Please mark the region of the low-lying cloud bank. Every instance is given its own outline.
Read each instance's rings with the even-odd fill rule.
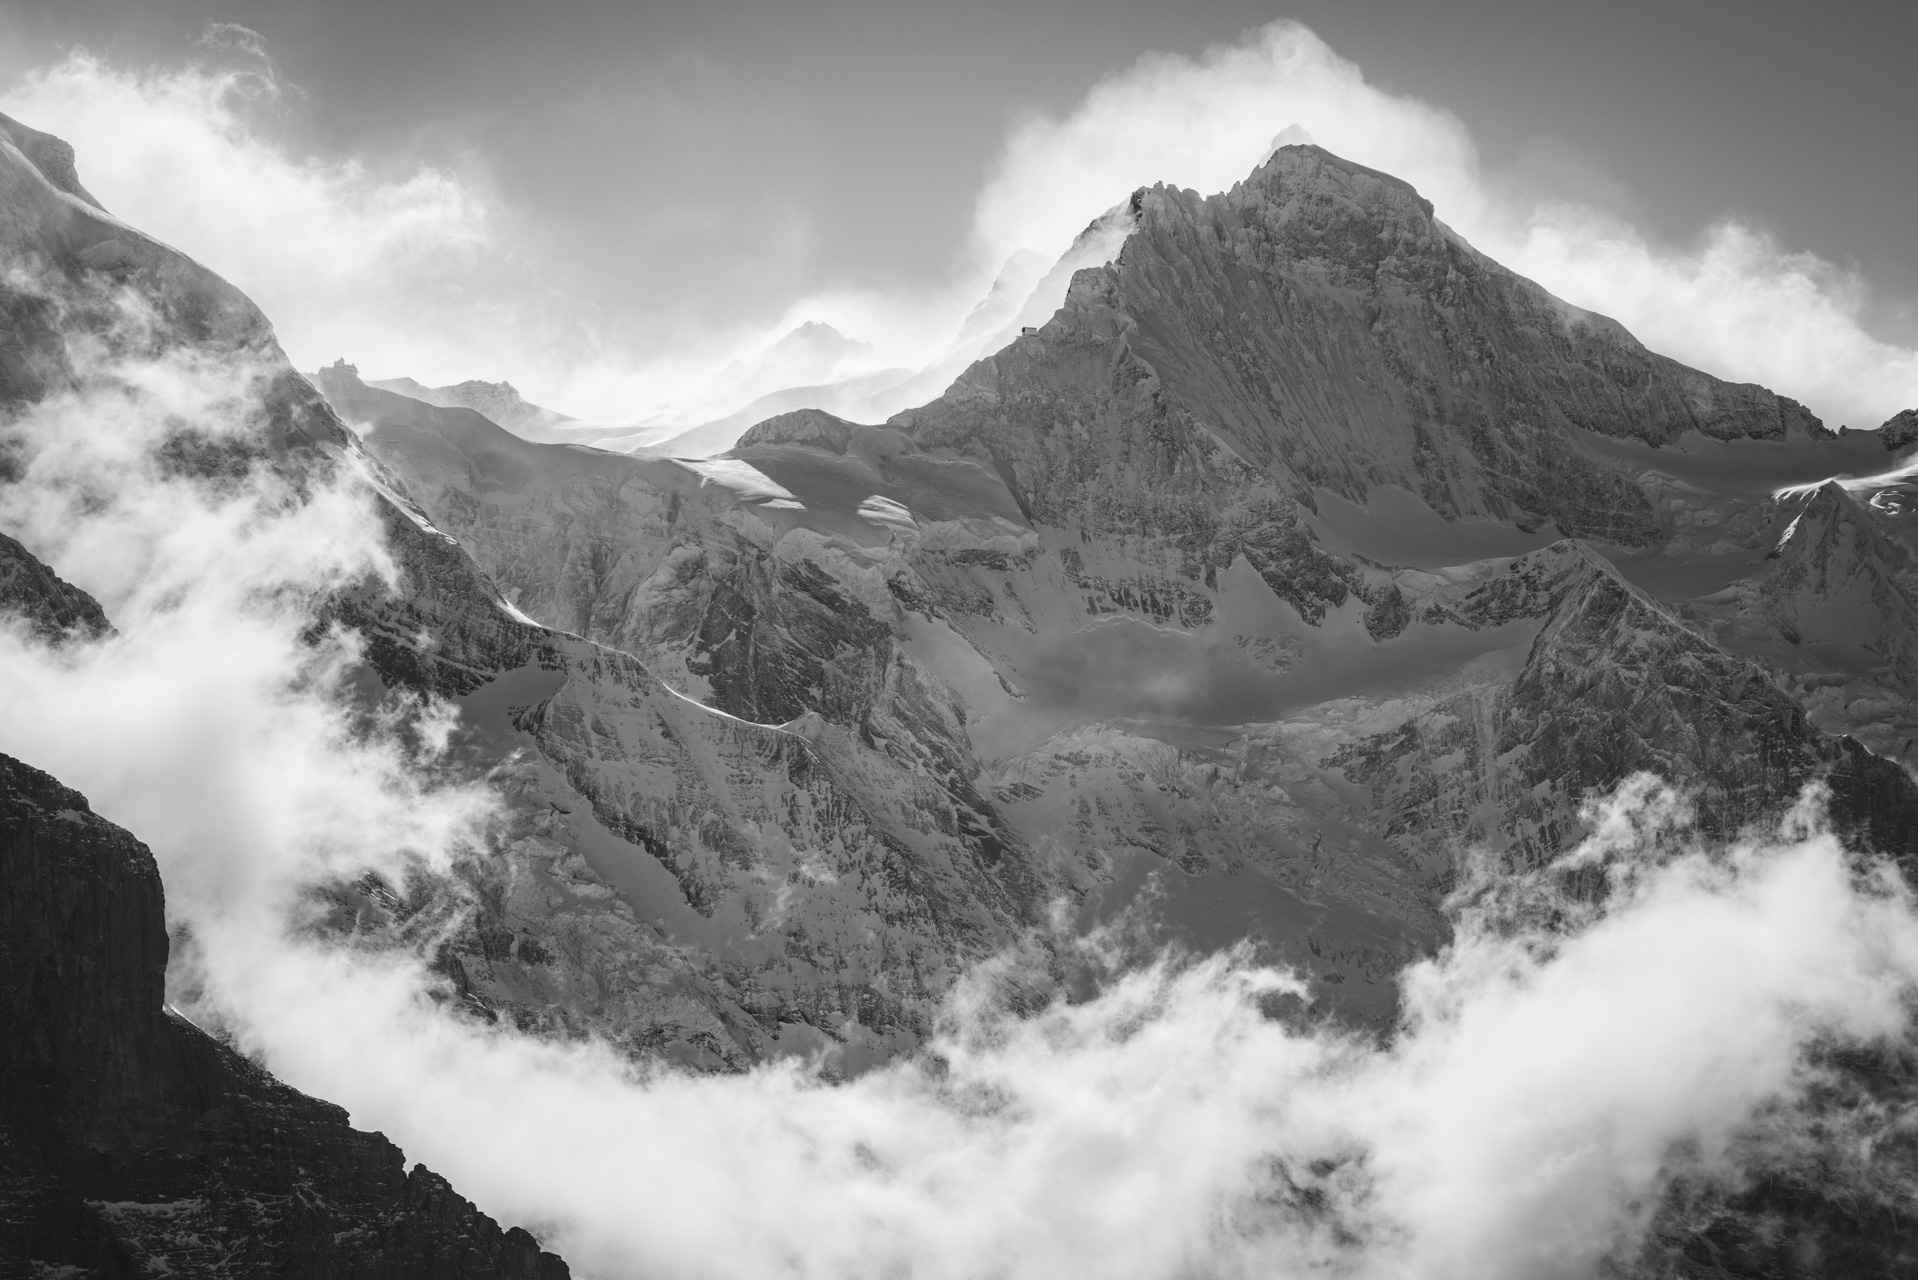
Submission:
[[[841,291],[805,298],[741,297],[733,328],[700,334],[672,352],[625,350],[605,321],[549,293],[541,263],[510,231],[512,210],[453,174],[425,168],[397,180],[292,154],[253,128],[248,103],[273,91],[271,77],[183,69],[128,69],[80,52],[0,93],[0,108],[77,145],[83,175],[110,208],[220,270],[265,307],[297,362],[310,369],[344,354],[378,377],[404,373],[430,383],[509,377],[532,399],[583,417],[627,421],[663,407],[704,402],[725,390],[710,381],[803,319],[823,320],[875,345],[873,367],[919,367],[937,360],[1003,263],[1021,249],[1056,257],[1088,223],[1136,187],[1162,181],[1211,193],[1244,178],[1282,128],[1297,122],[1329,150],[1411,180],[1474,245],[1579,305],[1617,317],[1652,347],[1726,378],[1761,382],[1805,402],[1834,425],[1872,426],[1918,401],[1918,351],[1874,338],[1862,323],[1866,281],[1730,220],[1705,230],[1693,246],[1659,245],[1619,216],[1536,196],[1483,167],[1464,124],[1439,107],[1380,90],[1303,26],[1280,22],[1194,58],[1152,55],[1102,81],[1064,118],[1032,118],[1015,128],[978,199],[971,244],[927,247],[965,264],[935,297]]]
[[[12,630],[0,635],[0,750],[51,770],[154,846],[174,923],[192,936],[181,992],[290,1082],[348,1106],[357,1124],[382,1129],[497,1216],[535,1225],[587,1276],[764,1277],[1172,1277],[1298,1274],[1496,1278],[1585,1275],[1636,1250],[1670,1185],[1737,1187],[1750,1171],[1813,1156],[1842,1171],[1846,1157],[1801,1106],[1830,1048],[1907,1042],[1918,981],[1918,910],[1895,873],[1848,856],[1805,807],[1781,833],[1714,850],[1691,841],[1680,801],[1642,779],[1591,812],[1592,837],[1557,866],[1481,885],[1460,900],[1453,944],[1404,975],[1404,1025],[1388,1045],[1294,1017],[1309,988],[1245,954],[1176,958],[1112,976],[1096,998],[1021,1015],[996,995],[1011,960],[985,968],[953,995],[944,1030],[924,1056],[835,1086],[791,1064],[722,1079],[636,1068],[599,1046],[545,1044],[449,1013],[418,957],[331,943],[307,926],[308,885],[373,868],[393,878],[485,852],[494,798],[484,785],[438,777],[444,715],[415,705],[370,728],[340,708],[352,637],[302,642],[304,602],[335,582],[389,570],[366,492],[347,481],[303,498],[262,470],[247,481],[194,479],[156,459],[153,446],[185,420],[216,439],[246,431],[254,385],[242,369],[179,360],[92,369],[85,392],[51,400],[9,427],[20,479],[0,488],[0,523],[102,599],[118,633],[52,650]]]

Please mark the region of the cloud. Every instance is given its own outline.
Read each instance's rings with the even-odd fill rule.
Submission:
[[[471,360],[503,359],[542,336],[485,197],[454,174],[426,166],[389,178],[352,159],[335,162],[296,154],[272,140],[263,124],[280,95],[255,32],[221,23],[209,32],[215,43],[250,55],[255,69],[128,69],[83,50],[25,76],[0,97],[0,110],[73,143],[84,182],[109,210],[208,265],[242,289],[273,319],[281,341],[300,367],[313,368],[342,354],[375,353],[427,378],[467,374]]]
[[[118,633],[59,651],[0,630],[0,749],[53,771],[151,844],[163,868],[171,920],[191,931],[192,1013],[220,1023],[289,1082],[348,1106],[357,1124],[382,1129],[493,1213],[540,1227],[586,1276],[1160,1278],[1305,1273],[1479,1279],[1583,1274],[1634,1249],[1671,1181],[1735,1187],[1749,1167],[1818,1141],[1805,1100],[1816,1048],[1904,1039],[1918,980],[1918,914],[1895,874],[1856,863],[1804,812],[1778,836],[1713,850],[1691,840],[1679,800],[1641,780],[1590,816],[1595,835],[1557,867],[1486,882],[1460,900],[1453,944],[1404,975],[1405,1029],[1388,1044],[1270,1013],[1277,998],[1310,996],[1302,980],[1233,951],[1113,972],[1094,999],[1023,1013],[1002,995],[1020,976],[1017,956],[983,967],[958,988],[929,1054],[836,1086],[791,1063],[724,1078],[637,1067],[598,1045],[545,1043],[448,1014],[419,956],[332,944],[301,926],[307,885],[372,867],[392,876],[484,849],[495,799],[482,784],[447,783],[395,734],[349,717],[341,700],[352,640],[300,641],[306,600],[334,583],[389,569],[365,491],[343,481],[299,500],[268,474],[210,485],[160,466],[153,448],[184,421],[217,437],[245,431],[258,382],[249,368],[178,357],[146,364],[101,364],[103,348],[80,350],[86,390],[49,399],[11,424],[20,478],[0,489],[0,523],[104,600]],[[1570,872],[1609,883],[1605,900],[1565,892]]]
[[[483,174],[415,164],[398,167],[369,158],[328,159],[304,153],[281,137],[280,118],[299,107],[277,77],[260,35],[235,23],[210,25],[201,43],[239,66],[128,67],[83,49],[24,75],[0,94],[0,110],[73,144],[83,180],[109,210],[215,270],[260,304],[297,367],[311,370],[345,356],[374,377],[407,375],[433,386],[475,378],[511,380],[532,400],[587,419],[623,421],[724,393],[738,365],[806,319],[827,319],[925,344],[925,299],[880,299],[853,291],[761,307],[760,314],[680,326],[674,343],[657,340],[676,327],[669,313],[699,313],[707,300],[684,298],[648,308],[651,340],[622,337],[631,326],[554,282],[604,272],[593,259],[605,246],[572,230],[560,238],[501,197]],[[739,241],[741,256],[790,257],[789,230],[762,217],[751,230],[774,242]],[[653,209],[647,226],[668,240],[709,219],[692,207]]]
[[[1486,253],[1578,305],[1616,317],[1654,349],[1732,380],[1759,382],[1803,401],[1835,423],[1872,426],[1918,401],[1918,351],[1875,339],[1864,327],[1865,281],[1732,220],[1710,227],[1690,248],[1659,244],[1613,213],[1539,196],[1512,175],[1486,173],[1464,123],[1435,105],[1381,91],[1304,26],[1282,21],[1194,58],[1154,54],[1102,81],[1064,117],[1035,116],[1016,127],[978,202],[976,233],[981,257],[998,260],[1021,246],[1059,253],[1074,234],[1127,191],[1160,181],[1209,193],[1225,190],[1253,169],[1280,128],[1297,123],[1327,150],[1404,178],[1435,204],[1437,215]]]

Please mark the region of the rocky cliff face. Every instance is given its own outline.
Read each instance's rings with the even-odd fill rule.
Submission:
[[[568,1269],[522,1229],[503,1230],[422,1165],[408,1171],[401,1152],[379,1135],[353,1130],[342,1110],[289,1089],[163,1006],[168,945],[158,873],[151,856],[135,838],[92,813],[85,798],[16,760],[0,756],[0,1270],[82,1277],[139,1275],[497,1278],[558,1280]]]
[[[0,615],[16,618],[34,633],[50,641],[72,638],[97,638],[111,629],[104,612],[90,595],[62,579],[13,538],[0,533]]]

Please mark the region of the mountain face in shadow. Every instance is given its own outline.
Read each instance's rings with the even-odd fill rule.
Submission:
[[[1389,1023],[1395,968],[1444,931],[1435,909],[1461,853],[1474,847],[1533,864],[1576,842],[1582,799],[1643,768],[1696,789],[1707,824],[1726,833],[1784,811],[1807,781],[1831,781],[1841,821],[1861,840],[1903,849],[1913,791],[1901,767],[1842,734],[1881,740],[1897,726],[1843,719],[1802,697],[1806,680],[1872,684],[1876,667],[1814,673],[1754,593],[1794,503],[1770,495],[1781,483],[1856,466],[1870,441],[1835,439],[1795,402],[1683,367],[1470,250],[1407,185],[1307,146],[1289,146],[1225,196],[1146,189],[1126,207],[1132,229],[1112,262],[1076,272],[1058,314],[966,372],[938,399],[875,427],[804,409],[756,424],[724,458],[690,463],[532,444],[469,421],[428,421],[342,380],[326,394],[363,428],[364,443],[527,615],[633,655],[673,687],[732,716],[856,740],[880,794],[926,774],[940,779],[989,853],[1098,920],[1126,910],[1149,881],[1170,936],[1201,946],[1253,935],[1335,979],[1327,998]],[[1892,543],[1866,545],[1895,574]]]

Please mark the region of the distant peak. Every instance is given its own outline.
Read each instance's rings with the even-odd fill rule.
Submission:
[[[459,383],[435,389],[449,396],[489,396],[516,404],[522,402],[520,395],[509,381],[490,382],[477,379],[469,379]]]
[[[1296,122],[1287,126],[1275,135],[1259,162],[1262,167],[1281,148],[1289,146],[1311,146],[1316,145],[1312,135]]]
[[[765,351],[767,355],[797,355],[802,353],[815,357],[835,358],[856,353],[864,353],[871,349],[869,344],[846,336],[829,323],[810,319],[789,331]]]

